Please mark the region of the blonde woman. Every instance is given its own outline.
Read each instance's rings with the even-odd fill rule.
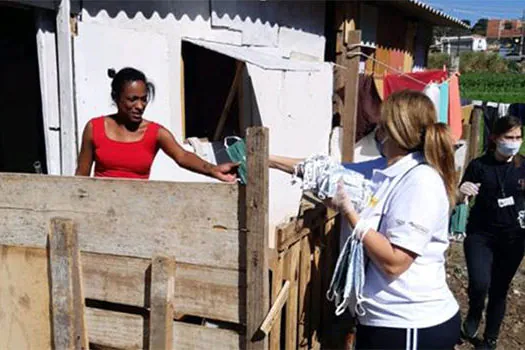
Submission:
[[[381,149],[387,160],[387,167],[383,170],[376,170],[371,178],[375,188],[374,200],[359,215],[341,186],[332,202],[354,229],[355,237],[362,241],[370,261],[366,269],[366,279],[363,292],[365,314],[358,318],[356,349],[453,349],[459,339],[461,322],[458,305],[446,282],[445,253],[449,245],[447,237],[450,208],[455,199],[456,183],[452,142],[446,125],[436,123],[436,112],[430,99],[420,92],[405,90],[391,95],[383,104],[380,125],[382,137],[380,141]]]

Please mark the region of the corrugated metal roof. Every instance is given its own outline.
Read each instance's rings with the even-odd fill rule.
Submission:
[[[391,2],[398,4],[401,7],[405,9],[411,9],[416,12],[420,15],[423,13],[417,9],[422,10],[428,14],[427,16],[421,16],[433,23],[437,25],[450,26],[456,26],[458,27],[469,28],[469,26],[456,17],[451,16],[440,10],[436,9],[429,5],[419,0],[396,0]]]
[[[285,58],[269,52],[264,52],[262,48],[255,48],[247,46],[240,46],[207,41],[199,39],[183,38],[184,41],[189,42],[196,45],[222,54],[236,59],[240,61],[247,62],[268,70],[297,71],[320,71],[325,63],[323,62],[311,62]]]

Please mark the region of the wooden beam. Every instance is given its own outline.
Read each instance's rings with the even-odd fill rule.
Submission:
[[[311,267],[312,255],[310,246],[309,237],[303,237],[300,243],[300,263],[299,270],[298,293],[298,301],[299,305],[298,316],[298,349],[309,349],[311,332],[310,325],[310,314],[311,294],[309,291],[311,276]]]
[[[246,126],[245,119],[245,110],[244,105],[245,93],[244,88],[245,90],[245,85],[244,81],[245,77],[244,74],[241,74],[240,81],[238,85],[237,95],[238,115],[239,128],[240,132],[240,136],[243,137],[245,136],[245,130]]]
[[[59,91],[60,113],[61,155],[62,175],[73,175],[76,167],[77,146],[76,123],[76,117],[74,103],[73,63],[72,40],[72,33],[70,25],[70,12],[71,14],[70,0],[60,0],[56,17],[57,35],[58,73],[60,92]]]
[[[281,311],[284,305],[288,299],[290,286],[290,282],[286,281],[276,298],[261,326],[260,329],[265,335],[268,335],[273,326],[276,321],[281,315]]]
[[[324,304],[325,295],[322,289],[321,266],[320,262],[321,260],[321,240],[316,238],[313,252],[311,281],[310,287],[311,293],[311,308],[310,312],[309,323],[311,334],[311,348],[315,350],[321,349],[320,335],[321,325],[321,309]]]
[[[260,325],[267,313],[269,306],[268,260],[266,251],[269,244],[268,239],[269,223],[268,219],[269,197],[269,170],[268,166],[269,148],[269,134],[267,128],[259,127],[247,128],[247,162],[248,176],[246,188],[246,225],[247,229],[246,236],[246,314],[246,333],[247,349],[267,350],[267,337],[260,339],[255,338]]]
[[[284,262],[283,258],[278,256],[272,273],[271,299],[273,304],[275,304],[278,298],[283,287],[283,274]],[[280,316],[275,319],[272,328],[270,332],[269,343],[269,350],[280,350],[281,328],[281,318]]]
[[[242,77],[244,68],[244,62],[238,61],[236,63],[236,70],[226,101],[222,112],[220,117],[214,134],[213,139],[215,141],[219,140],[221,135],[235,96],[242,81]]]
[[[297,349],[298,312],[298,287],[300,255],[300,243],[297,243],[290,248],[285,257],[285,279],[290,280],[290,291],[288,300],[286,306],[286,323],[285,327],[286,331],[285,336],[285,349]]]
[[[149,349],[168,350],[172,349],[173,337],[174,298],[175,284],[175,260],[167,257],[157,256],[152,259],[151,276],[150,304],[149,333]]]
[[[346,69],[344,73],[345,81],[343,114],[341,118],[343,129],[343,147],[342,158],[343,162],[352,162],[354,157],[355,142],[356,134],[357,105],[358,101],[359,68],[360,56],[360,50],[359,45],[361,41],[361,30],[348,31],[348,46],[346,50],[346,58],[344,61]]]
[[[72,219],[53,218],[50,223],[49,240],[49,261],[51,274],[51,289],[54,348],[59,349],[88,349],[88,345],[84,314],[84,299],[82,291],[82,287],[79,250],[77,237]]]

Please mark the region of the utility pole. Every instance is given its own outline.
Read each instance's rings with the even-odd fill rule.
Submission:
[[[520,46],[520,50],[519,55],[520,57],[524,55],[524,51],[525,45],[524,46],[525,32],[525,8],[522,13],[521,24],[521,35]]]

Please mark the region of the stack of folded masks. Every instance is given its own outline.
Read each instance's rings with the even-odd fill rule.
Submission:
[[[363,177],[363,175],[355,171],[349,169],[345,169],[342,165],[337,163],[328,156],[324,155],[314,155],[301,162],[295,167],[293,177],[293,182],[298,182],[299,178],[302,184],[300,188],[304,191],[310,191],[321,200],[333,198],[336,192],[338,182],[342,179],[345,189],[357,212],[361,212],[369,202],[372,195],[371,186],[371,182]]]

